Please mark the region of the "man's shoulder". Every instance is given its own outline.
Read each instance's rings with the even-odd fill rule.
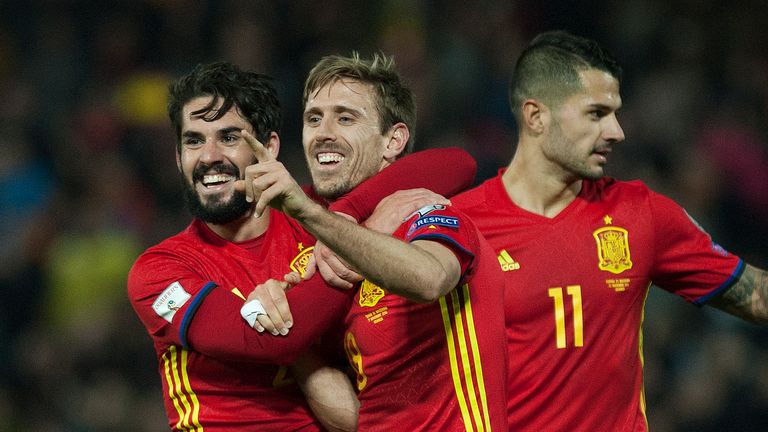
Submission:
[[[143,255],[150,254],[154,252],[163,251],[174,250],[186,248],[199,248],[199,245],[203,242],[202,238],[195,228],[193,223],[192,223],[181,231],[168,237],[149,247],[141,254]]]
[[[501,180],[501,176],[496,176],[482,182],[482,183],[455,196],[450,198],[452,204],[457,208],[471,213],[471,209],[484,206],[489,202],[491,196],[500,186]]]
[[[611,177],[603,177],[596,180],[585,180],[583,188],[584,194],[593,194],[602,196],[607,195],[618,195],[622,196],[627,195],[647,195],[652,191],[642,180],[621,180]]]

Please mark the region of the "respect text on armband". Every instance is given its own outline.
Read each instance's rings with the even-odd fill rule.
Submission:
[[[459,228],[459,222],[457,218],[448,216],[431,215],[429,216],[425,216],[418,219],[413,223],[412,228],[417,229],[425,225],[431,225],[442,226],[452,228]]]

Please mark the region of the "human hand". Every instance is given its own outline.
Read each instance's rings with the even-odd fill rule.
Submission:
[[[285,275],[283,281],[270,279],[256,286],[248,296],[246,302],[241,310],[241,315],[255,329],[259,332],[267,331],[274,335],[287,335],[293,324],[293,320],[285,292],[296,284],[300,282],[301,278],[298,273],[292,272]]]
[[[306,280],[313,276],[318,270],[326,282],[330,285],[337,288],[346,289],[353,288],[356,283],[364,280],[363,276],[359,274],[347,263],[339,257],[330,249],[319,241],[314,245],[313,255],[309,261],[302,279]]]
[[[260,142],[246,130],[242,130],[241,134],[253,151],[258,163],[246,167],[243,180],[235,181],[235,189],[245,193],[247,202],[256,202],[253,216],[260,216],[268,205],[280,210],[289,215],[295,217],[309,205],[313,204],[311,200],[304,192],[282,163],[276,160],[275,156]]]
[[[426,206],[434,204],[450,205],[450,200],[442,196],[427,189],[421,188],[398,191],[386,197],[378,204],[373,213],[364,223],[365,226],[375,231],[386,234],[391,234],[411,215],[416,211]]]

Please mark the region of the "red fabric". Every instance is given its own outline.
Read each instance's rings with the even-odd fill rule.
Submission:
[[[417,303],[384,291],[366,281],[358,291],[346,319],[345,346],[350,363],[356,372],[360,404],[359,429],[366,431],[424,431],[507,430],[505,382],[507,355],[504,326],[504,281],[492,249],[466,216],[450,207],[413,217],[399,228],[392,236],[406,240],[424,240],[439,241],[454,251],[464,270],[461,283],[438,301],[430,304]]]
[[[141,255],[129,273],[128,292],[132,305],[153,339],[158,358],[166,409],[171,427],[194,426],[194,413],[197,406],[197,421],[209,431],[248,429],[270,430],[319,429],[298,387],[279,365],[289,363],[345,312],[351,294],[328,287],[318,277],[300,284],[287,293],[293,309],[295,324],[287,337],[277,337],[256,332],[241,318],[239,311],[244,301],[232,291],[238,289],[246,297],[255,285],[269,278],[279,278],[297,267],[294,261],[297,257],[305,257],[314,241],[295,222],[277,211],[271,211],[269,226],[261,249],[255,253],[218,237],[199,221],[193,222],[185,231],[149,249]],[[156,312],[153,305],[174,282],[191,296],[186,302],[176,302],[178,308],[169,322]]]
[[[548,218],[521,209],[511,201],[499,175],[476,188],[454,197],[451,202],[471,217],[498,254],[498,263],[507,280],[506,310],[509,358],[509,425],[520,431],[646,431],[648,427],[643,406],[641,327],[646,296],[652,283],[699,305],[730,285],[744,267],[742,261],[716,245],[708,235],[696,226],[682,208],[638,182],[620,182],[607,178],[596,181],[585,181],[578,197],[556,217]],[[555,311],[563,312],[562,318],[556,319]]]

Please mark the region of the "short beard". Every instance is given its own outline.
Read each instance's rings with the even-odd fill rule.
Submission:
[[[184,200],[187,207],[192,216],[205,222],[220,225],[236,221],[248,213],[251,209],[252,203],[247,202],[243,192],[235,191],[233,195],[226,201],[217,198],[210,200],[207,205],[203,203],[194,187],[194,174],[192,183],[188,182],[183,173],[181,175]]]
[[[553,121],[551,128],[551,134],[549,138],[549,150],[545,149],[550,160],[554,160],[565,170],[579,180],[598,180],[604,176],[604,167],[602,167],[598,173],[591,170],[589,165],[584,161],[591,155],[586,155],[583,159],[573,155],[565,150],[575,145],[565,137],[558,121]]]

